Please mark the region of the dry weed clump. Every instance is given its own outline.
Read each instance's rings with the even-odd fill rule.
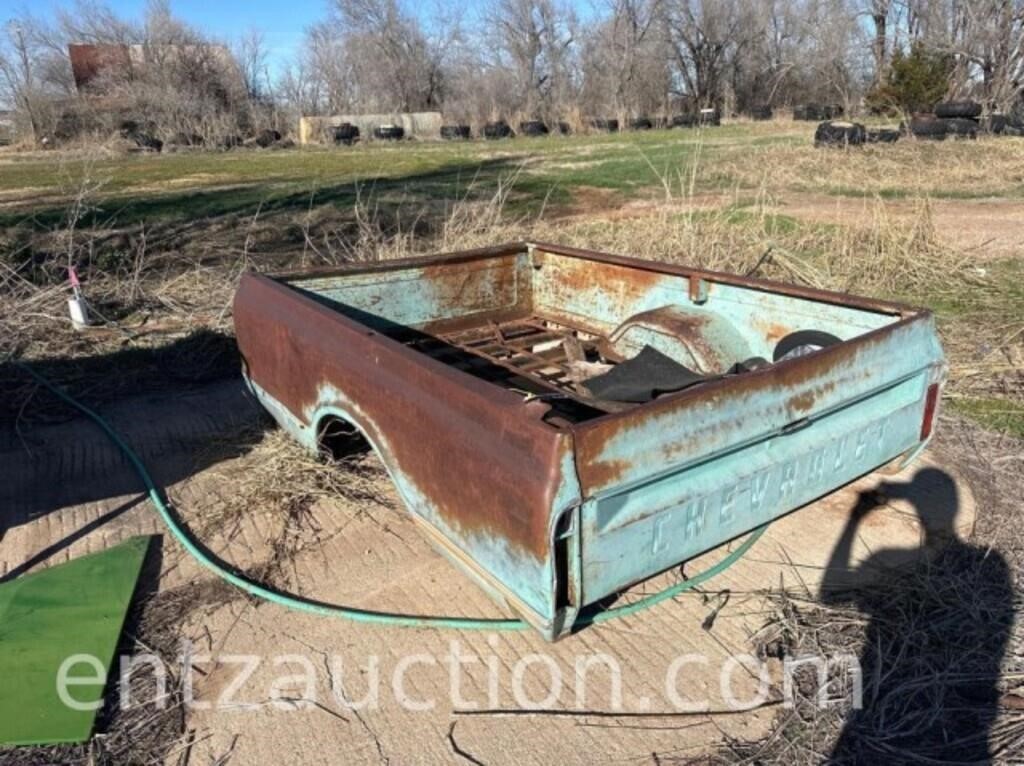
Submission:
[[[398,503],[384,467],[363,441],[350,455],[336,458],[326,454],[313,456],[281,430],[252,433],[253,450],[242,460],[225,462],[205,472],[204,486],[212,487],[201,510],[184,505],[178,510],[193,534],[251,577],[269,586],[284,588],[298,584],[291,581],[294,558],[306,548],[320,546],[340,532],[346,524],[336,522],[339,513],[352,520],[372,511],[393,511]],[[242,528],[253,515],[261,517],[268,534],[258,550],[251,549],[242,536]],[[231,435],[227,444],[209,443],[206,448],[213,456],[239,442],[238,435]],[[388,529],[387,513],[369,518]],[[321,523],[320,513],[329,513],[336,518],[329,524]],[[196,457],[199,466],[213,462],[203,454]]]
[[[276,429],[263,434],[243,465],[230,465],[226,468],[214,468],[209,472],[217,487],[218,503],[203,510],[202,517],[194,520],[199,535],[223,533],[240,518],[256,509],[269,514],[302,518],[317,502],[335,500],[348,501],[355,508],[395,508],[392,494],[381,495],[381,485],[387,478],[385,470],[368,447],[345,457],[335,459],[325,454],[317,458],[306,451],[283,431]],[[210,443],[207,448],[217,452],[222,446]]]

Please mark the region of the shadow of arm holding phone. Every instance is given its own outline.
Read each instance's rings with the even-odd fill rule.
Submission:
[[[929,466],[918,471],[910,482],[885,482],[871,492],[861,494],[834,549],[821,587],[820,600],[829,605],[853,607],[868,618],[860,660],[863,684],[863,708],[852,710],[829,760],[833,763],[902,762],[925,761],[990,763],[989,733],[998,712],[1000,670],[1014,616],[1013,588],[1007,563],[997,552],[966,543],[957,536],[955,523],[959,507],[956,483],[948,473]],[[899,499],[912,506],[923,533],[919,549],[881,549],[854,567],[853,555],[860,528],[877,508]]]

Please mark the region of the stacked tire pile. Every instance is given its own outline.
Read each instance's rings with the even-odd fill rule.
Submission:
[[[976,139],[980,128],[981,105],[972,101],[949,101],[936,104],[933,114],[915,115],[908,124],[901,126],[902,130],[920,139],[935,140],[943,140],[948,137],[972,139]]]
[[[997,135],[1024,135],[1024,123],[1018,122],[1005,115],[993,114],[982,120],[982,106],[977,102],[967,100],[941,102],[935,105],[933,114],[915,115],[908,125],[901,126],[903,131],[921,139],[942,140],[949,138],[959,138],[974,139],[982,132]]]
[[[685,113],[673,116],[669,122],[669,127],[704,127],[719,126],[721,123],[721,113],[716,109],[707,108],[694,112]]]
[[[822,147],[835,146],[840,147],[855,146],[873,143],[892,143],[900,139],[900,131],[892,129],[879,129],[869,130],[863,124],[849,121],[837,120],[827,120],[819,124],[816,130],[814,140],[815,146]]]
[[[592,130],[601,132],[614,133],[619,131],[619,122],[617,119],[603,118],[598,118],[590,120],[589,125]]]
[[[536,120],[527,121],[521,122],[519,126],[520,134],[530,137],[538,137],[547,135],[549,132],[547,125],[542,121]]]
[[[793,119],[799,121],[808,121],[812,122],[831,121],[836,120],[844,115],[844,110],[842,106],[838,105],[825,105],[812,103],[802,105],[798,105],[793,108]]]
[[[487,122],[481,131],[484,138],[491,140],[513,137],[513,132],[510,126],[504,121]]]
[[[467,140],[471,138],[471,129],[469,125],[443,125],[440,129],[440,138],[447,140]]]

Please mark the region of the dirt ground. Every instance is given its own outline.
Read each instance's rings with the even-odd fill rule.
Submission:
[[[961,252],[969,253],[979,261],[1020,256],[1024,249],[1024,202],[996,199],[937,199],[929,201],[931,220],[937,236]],[[909,222],[920,215],[920,203],[903,200],[886,200],[880,203],[876,199],[792,193],[783,195],[771,208],[779,213],[803,220],[828,224],[851,225],[861,224],[881,215],[892,221]]]
[[[928,202],[930,222],[936,236],[947,245],[979,262],[1020,257],[1024,250],[1024,202],[1002,199],[933,199]],[[898,200],[795,192],[785,192],[760,202],[758,210],[767,214],[788,216],[802,222],[849,227],[892,223],[911,224],[921,216],[920,200]],[[585,187],[578,190],[573,204],[566,212],[567,220],[585,222],[599,216],[611,221],[640,217],[663,207],[674,213],[689,211],[712,211],[728,207],[735,202],[735,196],[724,194],[698,194],[681,200],[674,200],[668,205],[649,199],[618,204],[611,191]]]
[[[851,565],[885,548],[904,561],[921,556],[921,519],[954,501],[958,533],[967,538],[975,522],[972,490],[958,479],[953,500],[914,478],[934,462],[930,459],[899,476],[872,475],[775,523],[738,564],[701,588],[636,616],[582,631],[553,645],[534,634],[388,629],[300,613],[235,595],[216,605],[182,608],[180,637],[192,642],[197,709],[230,691],[229,703],[188,711],[182,736],[165,747],[164,763],[615,763],[691,761],[729,741],[752,742],[767,736],[781,704],[782,671],[776,659],[764,664],[771,693],[747,712],[730,711],[720,680],[723,667],[735,662],[730,689],[737,699],[756,699],[757,638],[766,613],[765,588],[780,587],[816,594],[834,548],[862,494],[884,483],[912,489],[903,499],[890,499],[861,526]],[[140,534],[163,534],[160,521],[144,499],[129,465],[88,420],[72,419],[0,432],[0,506],[10,511],[0,542],[0,576],[34,571]],[[298,539],[280,573],[292,589],[313,600],[409,613],[501,617],[499,607],[429,546],[379,470],[374,486],[388,504],[372,506],[334,497],[317,501],[291,532]],[[105,408],[104,413],[138,450],[192,528],[201,529],[245,476],[256,471],[268,445],[278,439],[236,378],[169,395],[141,395]],[[274,558],[274,546],[288,520],[278,512],[257,505],[203,539],[217,556],[249,571]],[[159,591],[166,593],[209,577],[164,533]],[[613,674],[594,658],[612,658],[621,672],[621,706],[613,708]],[[706,712],[682,712],[669,691],[667,679],[686,702],[706,700]],[[722,548],[685,565],[689,576],[727,555]],[[456,698],[449,669],[453,651],[466,659]],[[624,600],[663,586],[680,576],[674,572],[635,588]],[[673,662],[687,654],[707,658],[672,674]],[[243,679],[241,655],[253,655],[259,664]],[[579,662],[598,662],[582,684]],[[378,699],[353,708],[344,701],[365,701],[374,688]],[[402,689],[395,688],[396,671],[405,663]],[[850,584],[866,576],[850,567]],[[307,669],[316,677],[312,687],[304,681]],[[556,695],[554,673],[564,682]]]

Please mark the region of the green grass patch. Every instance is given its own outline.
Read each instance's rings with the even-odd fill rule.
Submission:
[[[0,215],[0,227],[23,224],[39,230],[62,225],[70,201],[82,188],[91,188],[90,200],[96,208],[83,225],[111,224],[128,225],[144,221],[168,221],[306,208],[311,204],[347,207],[359,200],[390,205],[453,201],[467,197],[489,198],[501,183],[514,179],[513,212],[533,213],[546,206],[572,203],[575,191],[592,187],[618,192],[622,199],[662,193],[666,181],[678,195],[687,187],[692,169],[713,166],[714,158],[752,146],[791,141],[789,136],[751,136],[743,126],[726,126],[709,130],[675,129],[588,136],[530,138],[452,143],[365,144],[350,148],[304,148],[280,151],[199,152],[161,155],[137,155],[93,161],[68,156],[35,158],[0,163],[0,191],[7,191],[7,208]],[[726,176],[700,179],[702,189],[723,187],[733,182]]]
[[[733,226],[753,228],[768,237],[781,237],[795,234],[802,228],[809,225],[787,215],[748,209],[755,203],[737,203],[724,208],[709,210],[695,210],[676,214],[672,217],[678,220],[718,221]]]

